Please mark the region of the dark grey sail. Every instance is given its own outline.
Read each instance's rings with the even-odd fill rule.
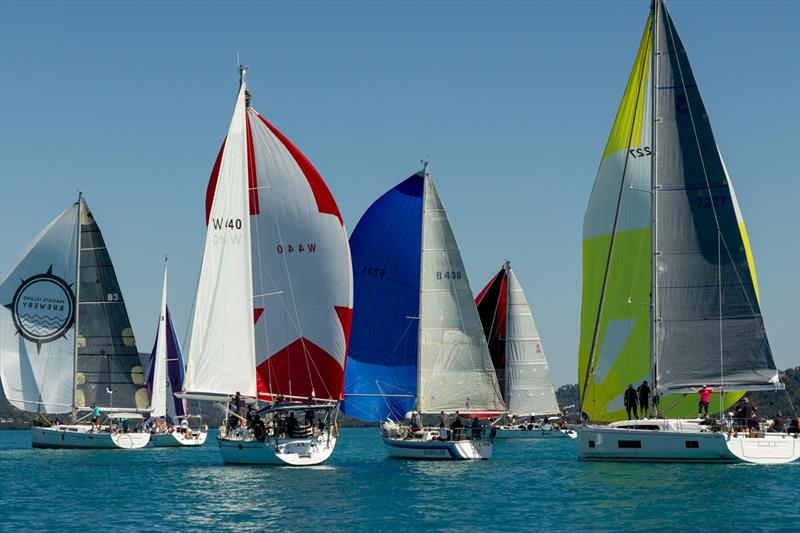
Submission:
[[[730,391],[772,387],[779,380],[761,315],[746,235],[731,184],[716,144],[707,114],[682,43],[663,2],[657,2],[656,46],[654,152],[654,256],[653,285],[656,377],[660,392],[677,391],[700,385],[723,386]]]
[[[87,204],[81,201],[81,242],[79,295],[78,350],[76,374],[77,387],[75,401],[78,407],[88,407],[95,404],[107,408],[146,409],[148,402],[139,355],[123,298],[114,269],[101,232]]]

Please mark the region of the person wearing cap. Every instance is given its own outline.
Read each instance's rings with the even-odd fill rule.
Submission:
[[[703,413],[708,414],[709,412],[709,406],[710,396],[713,390],[705,384],[699,389],[692,387],[692,390],[699,393],[698,414],[698,418],[701,418]]]
[[[410,425],[411,431],[415,432],[419,430],[420,428],[418,417],[418,415],[416,411],[412,411],[412,413],[410,421]]]

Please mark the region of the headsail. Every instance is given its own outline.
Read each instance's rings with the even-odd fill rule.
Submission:
[[[423,412],[458,411],[504,412],[505,408],[467,276],[459,249],[442,202],[426,170],[424,186],[420,299],[418,409]]]
[[[60,214],[33,240],[16,264],[0,282],[0,376],[5,394],[12,405],[27,412],[58,413],[70,412],[73,401],[74,350],[75,344],[74,331],[77,239],[78,235],[78,204],[75,203]]]
[[[503,395],[504,400],[508,406],[506,374],[507,359],[506,354],[507,320],[508,316],[508,276],[504,267],[490,280],[476,298],[476,304],[487,342],[488,347],[498,380],[498,384]]]
[[[345,383],[346,398],[342,405],[348,415],[362,420],[379,421],[389,419],[400,420],[414,407],[417,387],[418,326],[423,177],[422,173],[416,173],[386,193],[373,203],[360,219],[350,238],[354,277],[354,307],[352,332]]]
[[[657,330],[656,364],[659,390],[684,390],[702,383],[734,389],[773,388],[778,382],[778,375],[765,331],[758,300],[753,263],[741,215],[686,53],[667,9],[662,2],[656,39],[658,57],[657,70],[655,194],[656,277],[654,290],[656,294],[655,322]]]
[[[583,284],[579,368],[579,383],[583,411],[593,420],[612,420],[624,417],[623,393],[630,383],[638,383],[649,377],[650,329],[650,183],[652,151],[650,129],[651,89],[650,73],[652,17],[648,17],[637,55],[608,141],[584,218],[583,229]]]
[[[253,285],[253,317],[255,321],[255,338],[258,391],[262,397],[273,399],[278,395],[299,398],[311,397],[341,400],[344,384],[344,373],[353,304],[353,275],[347,235],[337,204],[319,173],[295,145],[255,110],[247,108],[248,167],[250,171],[251,195],[250,199]]]

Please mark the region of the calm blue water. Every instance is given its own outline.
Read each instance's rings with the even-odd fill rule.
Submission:
[[[434,463],[387,459],[376,429],[344,429],[332,459],[326,465],[309,468],[223,466],[212,435],[202,449],[149,449],[134,451],[31,450],[29,431],[0,431],[0,530],[196,530],[208,528],[245,531],[268,529],[356,531],[473,530],[674,530],[797,531],[800,515],[800,463],[771,467],[743,465],[599,464],[577,462],[574,440],[497,442],[491,461]]]

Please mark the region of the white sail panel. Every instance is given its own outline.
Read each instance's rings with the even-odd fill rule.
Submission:
[[[248,181],[245,97],[246,85],[242,82],[223,152],[212,203],[209,214],[204,253],[193,318],[191,343],[188,355],[184,390],[189,393],[230,394],[238,391],[251,397],[256,395],[250,238],[250,220],[248,204]]]
[[[508,301],[506,351],[506,378],[508,410],[512,415],[525,416],[531,414],[556,414],[560,412],[550,376],[548,365],[535,322],[524,292],[514,272],[508,267]]]
[[[423,239],[421,267],[419,371],[418,409],[423,412],[486,411],[501,412],[505,409],[481,324],[458,246],[445,211],[430,177],[426,173],[423,216]]]
[[[78,203],[60,214],[37,236],[23,253],[21,258],[0,283],[0,376],[5,394],[12,405],[27,412],[62,413],[70,411],[73,402],[75,341],[74,334],[77,234],[78,226]]]
[[[313,395],[319,398],[339,399],[342,393],[347,340],[352,302],[352,269],[347,234],[333,198],[316,170],[292,143],[253,109],[248,109],[248,122],[252,146],[251,155],[255,171],[256,197],[251,199],[251,222],[256,359],[259,392],[275,395],[304,396]]]
[[[167,270],[165,266],[163,285],[161,306],[158,327],[154,363],[152,391],[150,403],[152,417],[164,417],[166,414],[166,401],[167,387],[166,383],[167,349],[167,340],[166,336],[167,330]]]

